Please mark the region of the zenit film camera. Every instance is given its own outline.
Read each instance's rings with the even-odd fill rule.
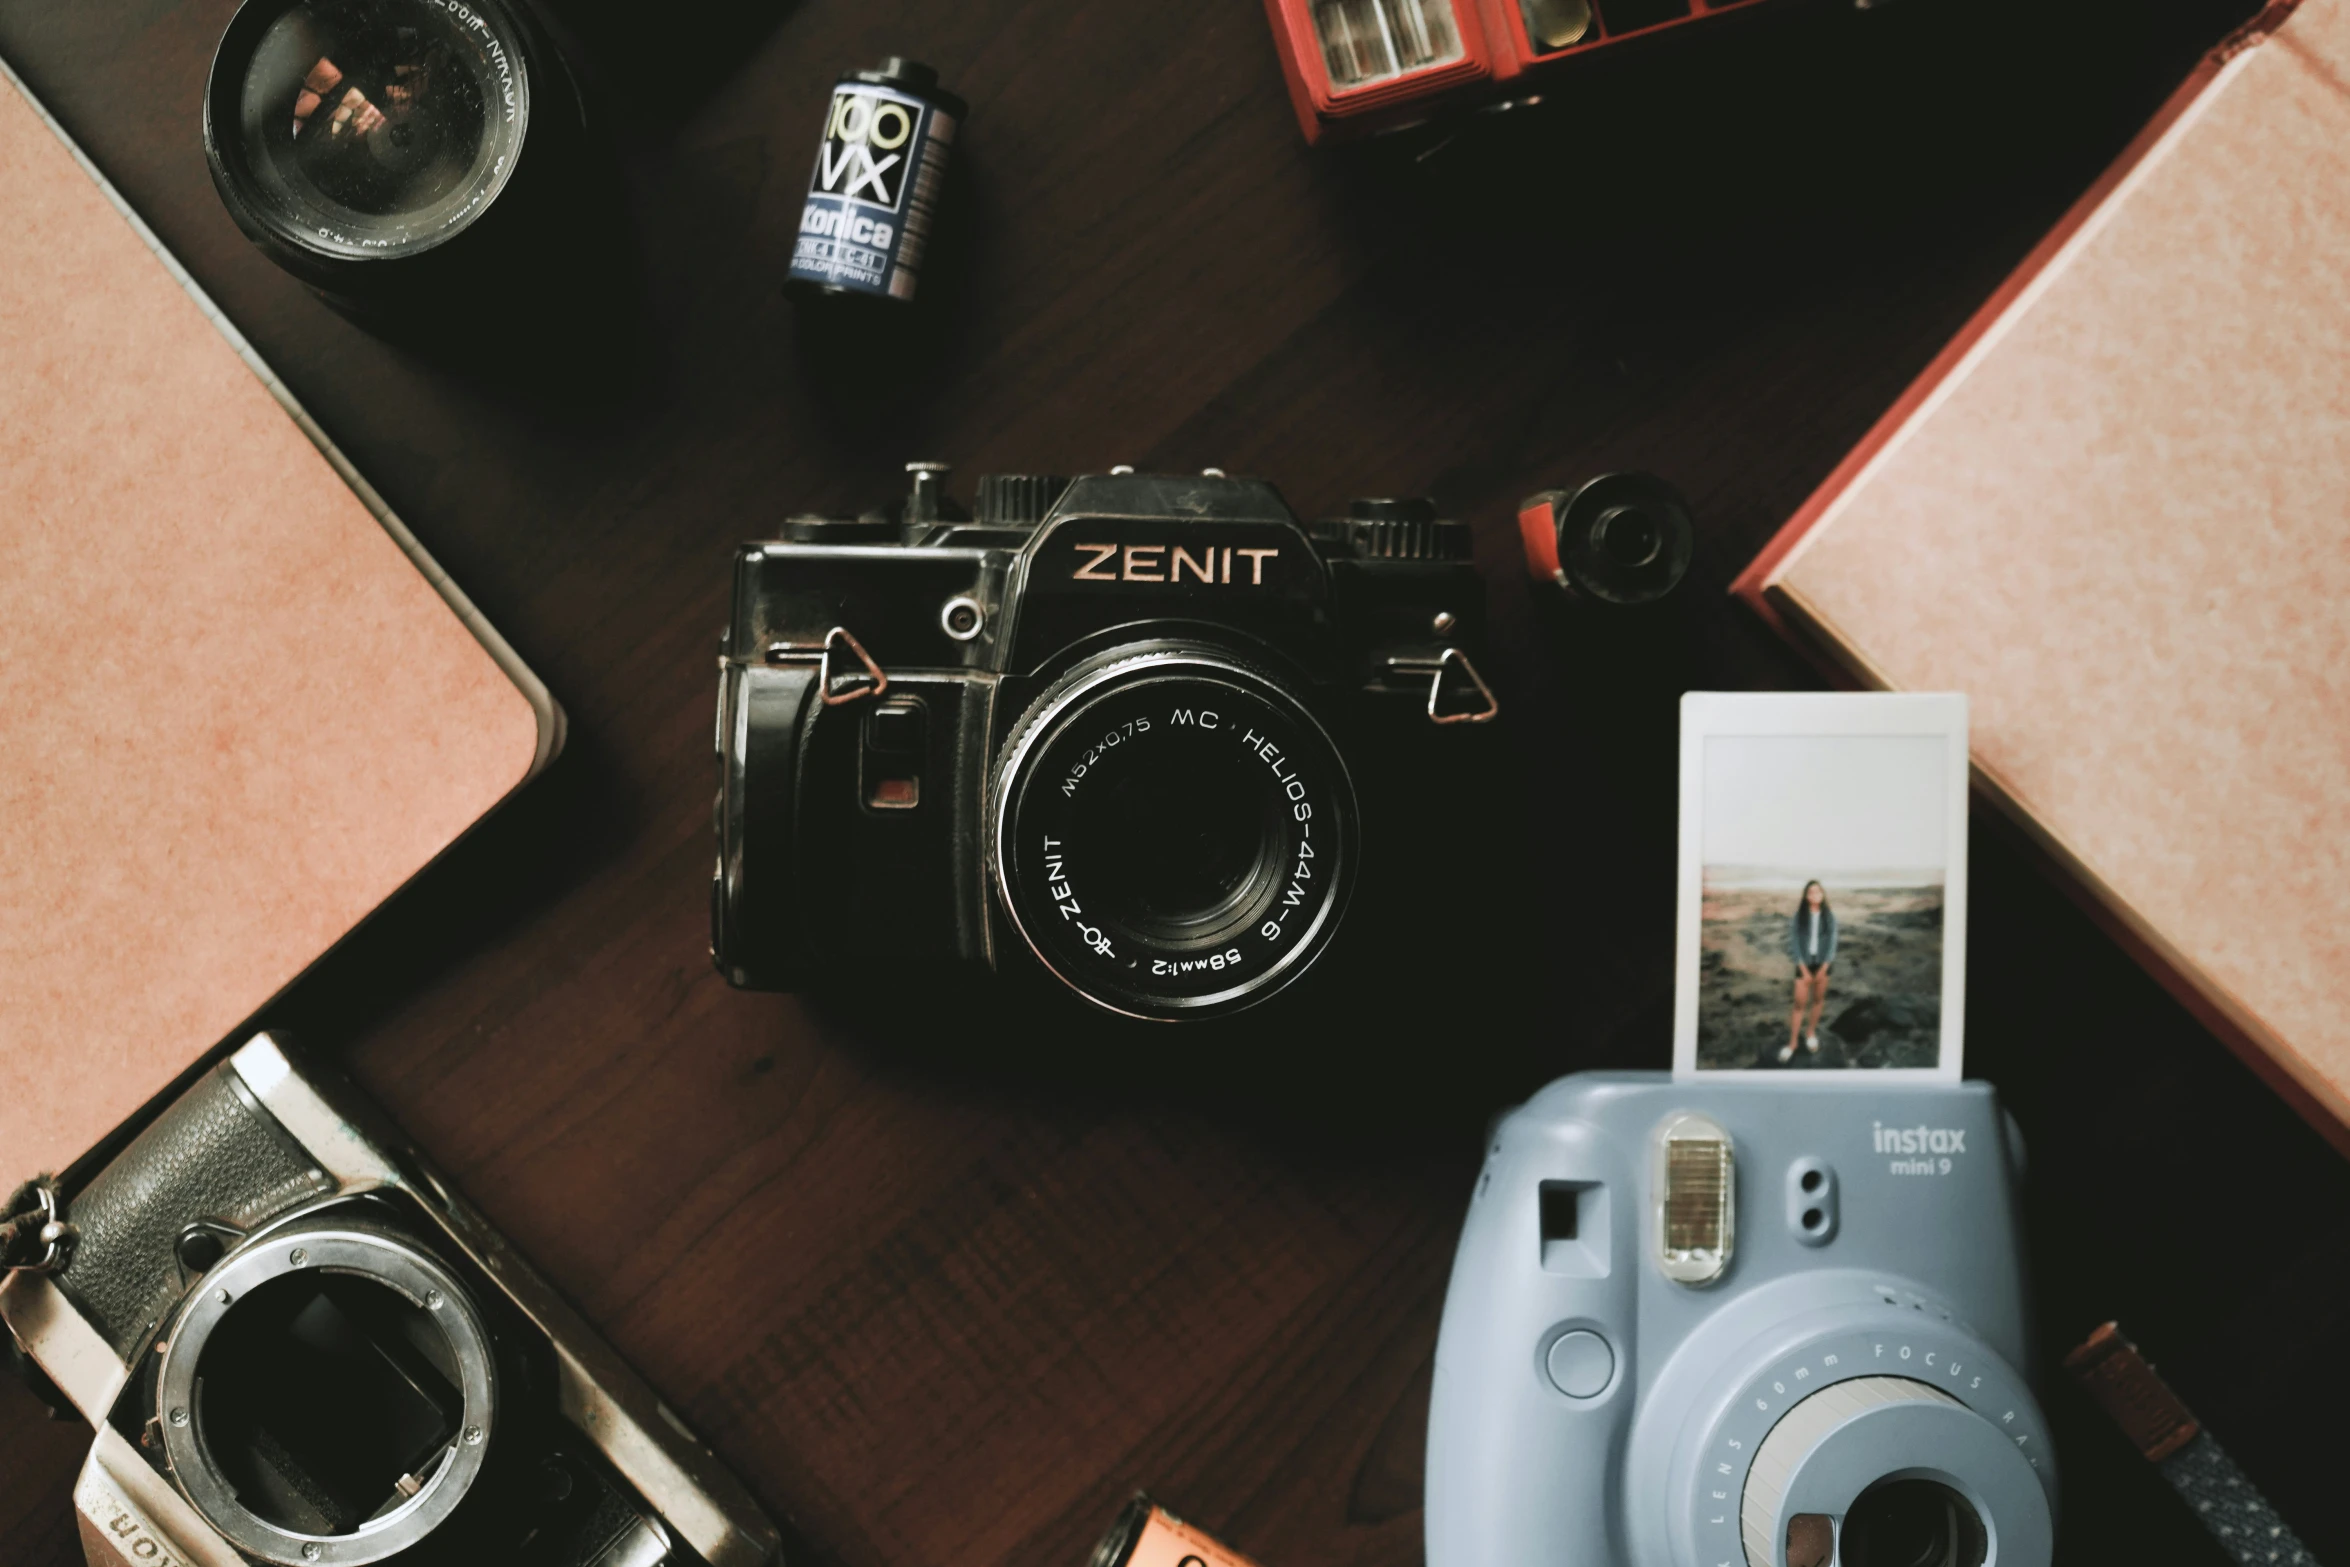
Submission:
[[[7,1276],[0,1313],[36,1376],[95,1425],[97,1437],[73,1495],[91,1567],[317,1567],[393,1562],[402,1567],[767,1567],[778,1559],[778,1534],[741,1487],[506,1244],[348,1090],[306,1070],[264,1034],[199,1079],[84,1184],[66,1192],[47,1259]]]
[[[2019,1254],[2020,1136],[1986,1084],[1675,1082],[1660,1074],[1590,1073],[1555,1082],[1500,1122],[1474,1193],[1445,1306],[1435,1364],[1426,1480],[1426,1545],[1429,1567],[1522,1567],[1526,1562],[1614,1562],[1643,1567],[2047,1567],[2058,1483],[2046,1425],[2026,1383],[2027,1301]]]
[[[1260,1003],[1302,975],[1333,941],[1356,893],[1428,912],[1407,890],[1459,869],[1466,791],[1491,780],[1475,737],[1499,706],[1474,664],[1485,604],[1466,525],[1439,520],[1429,501],[1363,501],[1309,530],[1269,484],[1222,475],[987,476],[967,517],[944,496],[942,468],[921,464],[900,517],[792,518],[777,538],[738,551],[716,718],[721,770],[712,952],[735,985],[787,989],[840,966],[946,961],[1035,964],[1099,1008],[1147,1020],[1195,1019]],[[1346,922],[1408,936],[1403,925],[1361,913]]]

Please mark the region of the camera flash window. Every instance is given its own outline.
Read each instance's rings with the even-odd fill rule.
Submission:
[[[1655,1169],[1657,1258],[1661,1271],[1672,1281],[1696,1287],[1717,1281],[1727,1270],[1734,1246],[1735,1164],[1732,1140],[1726,1130],[1706,1116],[1685,1113],[1666,1121],[1657,1134]]]

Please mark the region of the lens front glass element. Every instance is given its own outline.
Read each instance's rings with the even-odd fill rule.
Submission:
[[[1838,1560],[1846,1567],[1981,1567],[1987,1551],[1987,1534],[1973,1506],[1947,1486],[1926,1479],[1906,1478],[1877,1483],[1855,1500],[1844,1519]]]
[[[1231,934],[1236,915],[1244,919],[1281,871],[1285,837],[1280,791],[1265,788],[1243,747],[1218,741],[1215,731],[1175,726],[1153,746],[1112,747],[1096,764],[1097,773],[1070,801],[1069,840],[1091,845],[1097,902],[1104,914],[1125,929],[1167,944],[1209,943]]]
[[[1355,802],[1337,750],[1304,707],[1270,678],[1212,653],[1178,647],[1097,663],[1066,679],[1034,708],[1009,744],[997,778],[995,853],[998,889],[1016,926],[1048,968],[1094,1002],[1131,1015],[1166,1018],[1204,1015],[1261,1000],[1299,973],[1333,932],[1355,869]]]
[[[464,1405],[454,1351],[426,1311],[381,1284],[357,1275],[312,1272],[279,1277],[248,1294],[213,1334],[199,1365],[195,1412],[203,1447],[243,1508],[272,1525],[299,1535],[347,1535],[416,1496],[458,1438]]]
[[[389,256],[431,245],[479,217],[512,172],[526,128],[527,94],[518,41],[502,18],[477,5],[414,0],[252,0],[266,10],[234,22],[216,63],[212,123],[219,159],[250,209],[273,229],[307,247],[351,256]]]

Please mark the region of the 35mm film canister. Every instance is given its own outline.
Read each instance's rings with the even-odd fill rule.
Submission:
[[[1087,1567],[1255,1567],[1254,1563],[1155,1504],[1146,1494],[1138,1492],[1121,1512],[1093,1552]]]
[[[916,297],[922,259],[931,231],[952,145],[967,108],[961,99],[939,88],[935,68],[894,56],[873,70],[853,72],[839,78],[830,102],[789,269],[786,288],[801,299],[849,296],[909,303]]]
[[[1688,505],[1675,488],[1656,475],[1636,472],[1601,475],[1573,491],[1545,491],[1521,501],[1518,515],[1527,566],[1535,578],[1553,581],[1578,598],[1616,606],[1643,606],[1666,598],[1683,581],[1692,560],[1695,531]]]

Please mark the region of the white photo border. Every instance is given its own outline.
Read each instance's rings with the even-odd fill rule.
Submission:
[[[1970,785],[1967,697],[1962,693],[1743,693],[1685,692],[1681,706],[1678,883],[1672,1073],[1682,1080],[1769,1079],[1792,1087],[1805,1082],[1846,1082],[1858,1076],[1871,1080],[1958,1081],[1963,1074],[1968,828]],[[1704,752],[1707,739],[1745,736],[1846,737],[1935,736],[1945,741],[1948,864],[1945,869],[1939,1056],[1931,1068],[1850,1068],[1796,1072],[1766,1068],[1697,1068],[1703,886]]]

